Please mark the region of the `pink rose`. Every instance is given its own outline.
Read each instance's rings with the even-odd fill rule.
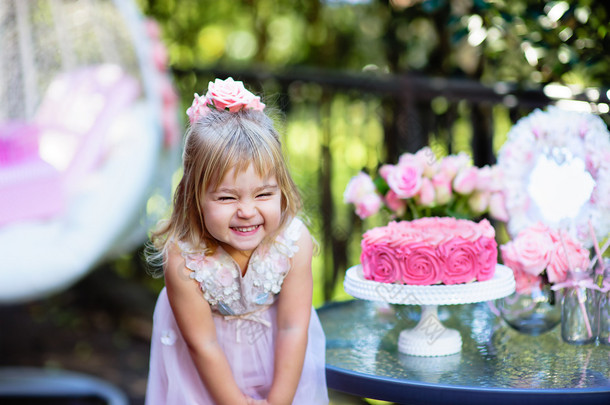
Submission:
[[[518,260],[518,254],[514,249],[514,245],[510,242],[500,247],[502,259],[504,264],[513,271],[513,273],[516,283],[516,292],[519,293],[527,294],[531,292],[533,288],[540,287],[542,283],[542,277],[529,274],[529,273],[524,272],[522,266]]]
[[[477,170],[477,176],[475,189],[481,191],[490,191],[492,187],[493,181],[493,175],[492,170],[490,166],[487,165]]]
[[[388,185],[392,191],[394,191],[399,198],[410,198],[416,195],[421,187],[422,179],[422,169],[416,165],[404,163],[394,167],[388,174],[387,181]]]
[[[509,216],[507,209],[506,210],[505,197],[502,192],[494,192],[490,195],[489,202],[489,206],[488,208],[490,216],[495,219],[504,222],[508,222]]]
[[[522,270],[535,276],[540,275],[548,265],[553,251],[553,243],[548,228],[541,223],[538,223],[521,231],[513,241],[514,247],[518,255],[518,259],[522,266]]]
[[[344,192],[344,203],[350,203],[357,204],[361,200],[367,196],[372,194],[376,194],[376,188],[372,180],[369,175],[363,172],[359,172],[356,176],[352,177],[348,183]]]
[[[378,171],[380,176],[387,182],[387,179],[389,175],[394,169],[395,166],[390,164],[385,164],[381,166]]]
[[[355,210],[356,214],[362,219],[370,217],[378,212],[382,205],[382,201],[380,196],[376,194],[367,194],[354,204],[356,208]]]
[[[500,250],[503,263],[512,270],[514,273],[518,271],[523,273],[523,267],[519,261],[519,254],[516,250],[513,242],[509,242],[500,246]]]
[[[216,79],[215,82],[210,82],[208,86],[208,91],[206,95],[208,102],[214,105],[217,110],[227,110],[231,112],[235,112],[247,108],[251,108],[262,111],[264,107],[264,103],[260,103],[260,99],[246,89],[241,81],[235,81],[231,78],[224,80]]]
[[[399,217],[403,215],[406,209],[406,202],[398,197],[394,191],[389,190],[384,199],[386,206],[391,210],[396,213]]]
[[[460,170],[457,174],[453,181],[453,188],[457,193],[464,194],[470,194],[475,188],[477,181],[477,167],[465,167]]]
[[[487,190],[493,192],[498,192],[503,190],[504,186],[504,175],[503,170],[499,165],[495,165],[490,167],[491,177],[491,181]]]
[[[436,251],[433,247],[423,243],[413,243],[404,249],[401,258],[405,263],[402,269],[401,278],[403,283],[414,285],[427,285],[439,283],[442,263],[437,256]]]
[[[560,237],[558,233],[552,233],[553,243],[553,251],[547,269],[547,275],[549,282],[556,283],[565,281],[568,269],[573,268],[580,268],[582,271],[588,269],[590,263],[589,256],[589,252],[578,243],[571,238],[567,233],[562,232]]]
[[[378,212],[381,207],[382,203],[381,197],[377,194],[375,185],[370,177],[365,172],[361,172],[350,180],[344,192],[344,202],[349,203],[353,203],[356,207],[356,214],[363,219],[373,215]]]
[[[474,214],[479,215],[485,212],[488,208],[490,193],[483,191],[475,191],[468,199],[468,207],[472,210]]]
[[[361,262],[363,266],[363,271],[366,278],[376,281],[386,283],[393,283],[399,280],[401,272],[402,266],[400,262],[397,258],[395,250],[387,246],[381,245],[376,245],[368,248],[364,247],[361,256]]]
[[[530,274],[523,271],[513,269],[513,272],[516,284],[516,292],[522,294],[530,294],[534,290],[541,290],[543,282],[541,276],[535,276]]]
[[[463,152],[458,153],[460,154],[447,156],[441,161],[439,170],[447,175],[448,178],[453,179],[461,169],[469,165],[470,159],[468,155]]]
[[[423,176],[428,178],[432,178],[438,169],[439,163],[437,158],[435,154],[430,147],[424,147],[415,154],[415,158],[419,165],[423,171]]]
[[[441,171],[432,177],[432,183],[434,187],[436,202],[438,205],[442,205],[446,204],[451,200],[452,194],[452,188],[451,184],[452,180],[448,173]]]
[[[209,111],[209,107],[207,106],[208,102],[205,96],[200,96],[195,92],[193,101],[192,106],[187,109],[186,113],[189,118],[190,123],[192,124],[200,119],[206,115]]]
[[[248,109],[252,109],[258,111],[263,111],[265,107],[265,104],[260,101],[260,97],[256,96],[252,98],[245,108]]]
[[[479,270],[476,277],[478,281],[485,281],[491,279],[494,275],[497,262],[497,255],[498,255],[496,239],[483,237],[476,242],[475,241],[476,250],[479,251],[478,257],[479,265]]]
[[[479,272],[479,264],[477,252],[472,242],[459,238],[455,238],[437,248],[445,266],[445,270],[442,279],[443,283],[448,285],[453,284],[466,283],[474,280]]]
[[[430,179],[423,177],[420,189],[417,195],[419,204],[425,207],[431,206],[435,203],[435,198],[434,187]]]
[[[264,111],[265,105],[260,101],[260,97],[256,96],[246,89],[241,81],[235,81],[231,78],[224,80],[216,79],[215,82],[209,82],[208,89],[205,96],[199,96],[196,92],[191,107],[186,110],[191,124],[197,121],[203,117],[208,113],[210,108],[215,108],[219,110],[226,110],[231,112],[235,112],[244,109],[251,109],[259,111]]]

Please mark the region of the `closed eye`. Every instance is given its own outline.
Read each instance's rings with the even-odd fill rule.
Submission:
[[[221,196],[217,198],[220,201],[230,201],[235,200],[235,197],[227,196]]]

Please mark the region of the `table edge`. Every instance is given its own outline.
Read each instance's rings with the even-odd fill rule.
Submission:
[[[336,366],[326,365],[326,372],[327,384],[329,388],[368,398],[399,402],[404,400],[415,401],[421,400],[425,403],[438,403],[433,400],[435,396],[442,403],[450,397],[453,404],[489,404],[491,394],[497,405],[513,403],[521,398],[531,400],[533,396],[544,396],[545,402],[552,400],[554,404],[572,404],[575,399],[591,401],[587,404],[607,404],[610,397],[610,386],[602,387],[576,388],[502,388],[472,387],[434,383],[427,383],[396,379],[391,377],[375,376],[341,368]],[[415,404],[419,402],[409,402]],[[416,390],[407,390],[411,388]]]

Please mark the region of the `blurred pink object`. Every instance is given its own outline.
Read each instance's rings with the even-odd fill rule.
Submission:
[[[19,122],[5,122],[0,125],[0,167],[11,166],[25,161],[35,159],[38,155],[38,129],[34,126]]]
[[[53,80],[42,100],[34,120],[46,132],[41,135],[49,143],[60,145],[63,153],[61,158],[51,163],[64,173],[64,183],[68,191],[78,188],[89,173],[97,169],[108,153],[109,143],[108,134],[112,125],[127,108],[132,106],[141,93],[139,83],[118,65],[104,64],[79,69],[63,73]]]
[[[47,218],[54,216],[62,211],[65,203],[63,194],[61,174],[52,166],[40,158],[38,151],[38,139],[39,129],[34,125],[16,122],[0,123],[0,226],[12,222],[24,220]]]

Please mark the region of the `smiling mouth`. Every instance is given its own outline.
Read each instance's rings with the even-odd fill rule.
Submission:
[[[234,227],[233,229],[237,230],[239,232],[244,233],[251,232],[255,230],[260,226],[258,225],[252,225],[254,226],[242,227]]]

